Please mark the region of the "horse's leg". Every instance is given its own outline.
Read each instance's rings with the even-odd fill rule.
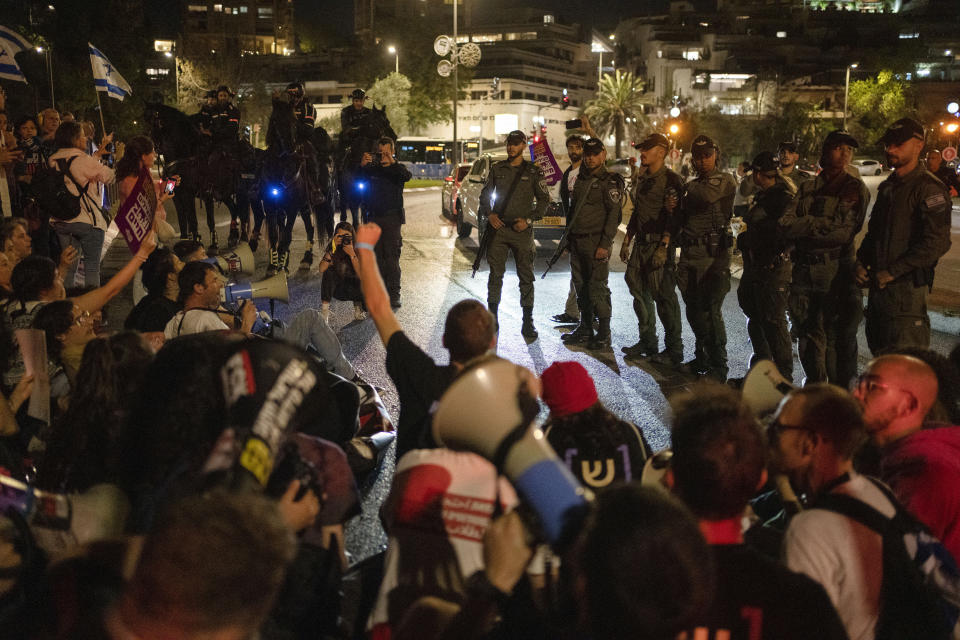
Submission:
[[[284,211],[284,225],[280,237],[280,245],[278,249],[280,268],[286,271],[288,270],[290,249],[292,242],[293,228],[297,218],[297,209],[292,207]]]
[[[301,262],[301,268],[309,268],[313,263],[314,232],[315,228],[313,223],[314,209],[307,201],[299,211],[299,215],[303,219],[307,240],[307,247]]]
[[[262,201],[257,198],[255,198],[250,201],[253,217],[253,229],[250,235],[249,243],[252,251],[256,251],[258,247],[262,227],[265,217]]]
[[[332,238],[334,231],[334,211],[329,199],[327,200],[316,210],[318,231],[318,244],[322,247]]]
[[[250,226],[250,203],[249,192],[245,185],[237,192],[237,207],[241,230],[240,237],[240,242],[249,242]]]
[[[203,197],[204,206],[206,210],[206,220],[210,237],[210,243],[208,246],[208,253],[214,254],[219,250],[214,211],[214,199],[212,193],[206,192]]]
[[[267,225],[267,232],[270,249],[269,254],[269,263],[267,271],[268,276],[276,273],[279,267],[278,256],[278,246],[280,241],[280,237],[279,213],[277,209],[271,207],[268,211],[264,212]]]
[[[235,195],[227,195],[223,197],[222,201],[227,208],[230,214],[230,228],[228,238],[228,248],[234,248],[238,244],[240,235],[240,219],[239,208],[237,203],[237,199]]]
[[[190,237],[190,228],[189,223],[187,197],[192,197],[193,193],[189,194],[184,191],[178,190],[174,193],[173,199],[177,216],[179,230],[181,239],[186,239]]]

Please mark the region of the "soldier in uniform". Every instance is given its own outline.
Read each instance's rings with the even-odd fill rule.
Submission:
[[[697,176],[687,184],[681,204],[680,256],[677,275],[678,285],[686,307],[686,316],[696,338],[695,357],[685,365],[686,371],[700,375],[708,375],[725,382],[727,374],[726,334],[722,311],[722,303],[730,288],[730,259],[732,238],[729,227],[737,185],[733,176],[717,168],[719,148],[711,138],[701,134],[691,143],[692,163]]]
[[[870,195],[861,178],[846,171],[858,142],[845,131],[832,131],[824,139],[819,163],[823,172],[800,185],[796,207],[780,219],[786,237],[794,246],[794,263],[789,306],[798,340],[798,351],[805,378],[805,384],[829,381],[845,387],[857,371],[857,333],[862,315],[862,295],[854,280],[854,239],[862,226]]]
[[[926,305],[927,292],[933,284],[935,262],[950,248],[951,218],[951,199],[944,184],[920,165],[919,157],[924,145],[924,131],[920,124],[910,119],[901,119],[892,124],[881,139],[889,164],[895,171],[879,186],[877,201],[873,209],[866,233],[857,255],[857,283],[869,288],[866,327],[868,345],[874,355],[893,349],[908,347],[928,348],[930,336],[930,323]]]
[[[739,305],[747,319],[747,330],[753,349],[750,366],[763,359],[773,360],[781,374],[788,380],[792,379],[793,364],[792,347],[786,320],[786,314],[791,274],[791,264],[780,221],[795,204],[793,183],[779,175],[777,160],[771,152],[760,152],[751,163],[752,178],[758,189],[752,205],[743,218],[746,228],[737,236],[737,244],[742,256],[743,270],[737,293]]]
[[[621,208],[625,182],[619,175],[606,171],[606,152],[601,141],[595,137],[585,141],[581,168],[574,188],[568,233],[572,276],[577,293],[580,319],[577,329],[561,337],[566,344],[587,344],[590,349],[604,349],[610,347],[611,294],[607,283],[611,248],[621,219]],[[599,321],[599,330],[595,336],[592,322],[595,314]]]
[[[534,288],[533,266],[535,251],[532,221],[542,217],[550,201],[543,172],[537,165],[522,158],[526,146],[526,136],[522,131],[516,130],[508,134],[506,142],[507,159],[493,164],[481,194],[478,217],[485,218],[495,231],[487,251],[487,258],[490,269],[488,283],[488,308],[496,319],[498,311],[508,250],[512,251],[516,264],[523,317],[521,333],[525,338],[536,339],[538,335],[533,322]]]
[[[953,189],[960,196],[960,181],[955,170],[943,163],[941,151],[934,149],[928,152],[926,156],[926,169],[936,176],[949,189]]]
[[[779,143],[778,148],[779,170],[782,177],[792,182],[796,192],[798,191],[802,183],[814,177],[813,174],[800,169],[797,165],[799,159],[798,144],[792,140]]]
[[[620,251],[620,259],[628,264],[625,279],[632,296],[639,329],[638,343],[621,349],[629,357],[648,356],[653,363],[679,365],[683,359],[682,332],[679,303],[676,293],[675,240],[678,229],[677,218],[674,214],[684,187],[683,179],[664,164],[669,144],[665,136],[655,132],[638,144],[642,168],[636,178],[630,195],[633,202],[633,210]],[[664,327],[666,348],[660,353],[654,305]]]

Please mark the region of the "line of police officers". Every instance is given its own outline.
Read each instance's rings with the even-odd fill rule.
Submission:
[[[871,352],[929,345],[930,325],[925,302],[937,261],[950,247],[951,200],[945,184],[919,162],[925,133],[919,123],[906,118],[893,123],[881,140],[893,172],[880,186],[866,234],[857,251],[854,242],[864,223],[871,195],[850,162],[858,143],[847,131],[833,131],[822,141],[819,176],[799,170],[796,143],[781,143],[777,153],[759,153],[739,188],[742,196],[750,196],[735,242],[731,226],[737,179],[718,168],[720,148],[711,138],[701,135],[692,141],[692,162],[696,175],[688,183],[664,165],[670,142],[656,132],[638,144],[642,167],[625,199],[623,179],[606,170],[603,142],[593,137],[583,144],[583,159],[567,206],[571,274],[580,310],[577,329],[561,337],[566,344],[585,344],[592,349],[610,348],[611,301],[607,283],[611,250],[625,201],[634,209],[620,250],[638,324],[639,342],[622,349],[628,358],[644,358],[725,382],[728,372],[722,303],[730,288],[730,263],[735,243],[744,262],[738,297],[754,352],[750,362],[770,358],[789,381],[793,368],[788,313],[795,333],[806,383],[828,381],[845,386],[857,373],[857,330],[863,316],[862,289],[867,287],[866,332]],[[533,339],[533,218],[542,214],[548,198],[540,169],[521,159],[525,137],[517,130],[508,136],[508,160],[495,164],[481,196],[480,216],[488,215],[497,232],[489,256],[488,307],[497,315],[507,249],[514,250],[524,313],[523,336]],[[693,359],[684,365],[678,287],[696,341]],[[665,350],[659,351],[655,311],[665,328]],[[508,203],[497,207],[495,198],[508,194],[518,171],[522,173]]]

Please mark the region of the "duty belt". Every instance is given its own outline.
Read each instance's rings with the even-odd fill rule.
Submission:
[[[830,250],[813,252],[801,251],[797,251],[797,261],[801,264],[809,265],[822,264],[838,259],[843,253],[843,248],[839,247]]]
[[[694,238],[687,235],[682,235],[681,244],[684,247],[706,247],[709,243],[709,233],[702,236]],[[720,238],[727,235],[726,232],[716,232]]]
[[[651,234],[637,234],[635,237],[637,242],[649,244],[650,243],[659,243],[662,238],[662,234]]]

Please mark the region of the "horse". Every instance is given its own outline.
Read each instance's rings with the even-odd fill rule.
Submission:
[[[173,199],[177,215],[181,239],[199,239],[196,204],[196,199],[200,189],[200,160],[204,155],[202,135],[190,118],[178,110],[158,102],[145,102],[144,119],[148,128],[147,133],[155,145],[162,178],[166,179],[174,175],[179,175],[180,182],[175,191]]]
[[[396,134],[390,125],[385,106],[378,109],[374,107],[361,126],[351,131],[340,133],[340,157],[337,166],[337,182],[340,198],[340,220],[345,222],[349,210],[355,228],[359,225],[360,211],[362,207],[364,194],[363,183],[359,178],[361,160],[364,153],[377,154],[379,138],[386,136],[396,140]]]
[[[275,97],[267,131],[267,149],[262,155],[257,177],[259,201],[266,219],[270,249],[270,263],[268,267],[268,276],[280,270],[288,271],[290,245],[292,240],[292,229],[299,212],[305,211],[307,215],[304,219],[308,226],[308,238],[312,247],[313,225],[308,221],[312,211],[310,198],[311,187],[307,175],[308,158],[304,146],[297,143],[297,124],[292,105],[285,99]]]
[[[246,140],[238,140],[235,144],[231,143],[230,148],[212,149],[201,164],[201,195],[207,214],[207,223],[211,233],[211,244],[207,251],[215,253],[218,248],[218,239],[215,230],[214,206],[215,200],[223,203],[230,211],[231,223],[228,239],[228,246],[232,248],[242,241],[248,241],[250,200],[247,194],[252,184],[256,168],[255,150]]]

